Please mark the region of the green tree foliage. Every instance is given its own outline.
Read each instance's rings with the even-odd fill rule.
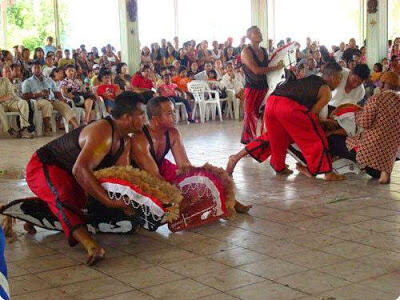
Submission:
[[[21,44],[28,48],[32,51],[35,47],[43,47],[46,43],[46,37],[55,35],[54,31],[55,27],[54,22],[54,13],[52,0],[16,0],[14,5],[7,8],[7,48],[11,48],[15,45]],[[61,21],[67,12],[65,4],[58,7]],[[60,33],[61,37],[65,36],[65,31],[68,24],[64,21],[60,23]]]
[[[30,27],[32,27],[34,21],[33,16],[31,13],[32,9],[33,9],[31,1],[18,1],[13,5],[7,8],[7,14],[8,22],[10,25],[14,25],[19,28]]]

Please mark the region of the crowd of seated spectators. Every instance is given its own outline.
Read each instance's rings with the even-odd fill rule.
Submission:
[[[51,135],[50,118],[53,111],[57,111],[74,127],[79,126],[71,110],[72,107],[82,107],[85,112],[84,124],[90,122],[94,116],[93,112],[97,101],[101,96],[108,112],[112,110],[114,98],[123,91],[132,91],[140,93],[146,101],[158,94],[170,97],[175,102],[181,102],[186,106],[190,122],[194,121],[191,115],[191,101],[193,97],[188,90],[188,83],[193,80],[202,80],[207,81],[211,89],[219,91],[222,98],[225,94],[226,89],[233,90],[236,97],[243,101],[245,82],[240,56],[241,51],[246,45],[246,37],[241,38],[239,45],[234,46],[233,39],[229,38],[224,42],[213,41],[210,48],[208,41],[204,40],[199,43],[193,40],[180,44],[178,37],[173,38],[172,43],[163,38],[160,44],[156,42],[141,49],[140,70],[134,74],[129,74],[127,65],[121,61],[121,56],[111,45],[107,45],[99,51],[95,46],[89,50],[83,45],[76,49],[58,49],[53,44],[53,39],[49,37],[45,46],[35,49],[32,56],[30,50],[21,45],[13,47],[13,52],[2,50],[0,56],[1,79],[0,84],[0,120],[2,128],[11,135],[17,137],[32,138],[34,129],[32,111],[34,106],[42,112],[45,135]],[[362,85],[365,91],[364,101],[379,88],[380,78],[385,71],[392,71],[400,76],[400,38],[390,41],[388,47],[388,57],[375,64],[371,74],[361,71],[356,65],[365,65],[367,57],[367,46],[357,46],[355,39],[350,39],[348,43],[342,42],[338,46],[326,47],[307,37],[305,47],[296,42],[296,54],[297,64],[292,70],[298,78],[319,74],[324,65],[331,61],[336,61],[351,72],[356,69],[362,78]],[[18,122],[20,131],[9,127],[3,114],[9,110],[20,114]],[[278,48],[292,42],[290,38],[278,42],[276,48],[272,40],[268,41],[268,54],[270,55]]]

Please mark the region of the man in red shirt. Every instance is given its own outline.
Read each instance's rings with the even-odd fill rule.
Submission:
[[[144,65],[141,70],[141,71],[136,73],[133,77],[131,81],[132,91],[141,94],[145,101],[145,103],[154,96],[154,92],[151,90],[154,86],[153,82],[150,78],[150,72],[151,70],[149,65]]]
[[[112,72],[107,70],[99,74],[98,78],[101,82],[97,89],[97,95],[103,98],[107,111],[107,112],[111,113],[111,111],[114,105],[114,101],[117,95],[119,95],[121,92],[118,85],[112,84]]]

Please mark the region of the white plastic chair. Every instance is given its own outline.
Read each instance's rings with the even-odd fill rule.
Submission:
[[[182,103],[175,103],[175,109],[176,121],[179,122],[180,122],[181,118],[184,122],[184,120],[188,120],[188,114],[185,105]]]
[[[82,120],[85,120],[85,112],[84,108],[80,107],[76,107],[75,102],[64,95],[62,90],[61,88],[61,93],[62,95],[67,101],[71,106],[73,112],[78,124],[81,124]],[[69,131],[69,126],[65,127],[65,132],[68,133]]]
[[[226,89],[226,92],[228,96],[227,104],[227,108],[225,114],[227,116],[229,115],[230,117],[235,119],[238,120],[240,116],[240,99],[238,99],[235,95],[235,94],[234,90],[230,89]]]
[[[104,101],[102,97],[98,96],[98,98],[95,105],[95,109],[96,119],[98,120],[102,118],[104,118],[110,115],[107,111]]]
[[[33,114],[34,112],[33,120],[35,127],[36,135],[38,136],[42,136],[43,134],[43,121],[42,112],[37,108],[37,104],[36,100],[32,99],[30,100],[33,104],[34,109]],[[56,121],[55,120],[55,115],[58,113],[54,110],[51,116],[50,123],[53,134],[57,131]],[[64,118],[63,117],[64,124],[68,124]]]
[[[34,122],[36,129],[36,133],[39,137],[43,134],[42,130],[43,126],[43,121],[41,111],[36,108],[36,106],[35,105],[34,116]],[[7,112],[4,114],[6,114],[9,124],[15,129],[17,129],[17,123],[16,121],[19,114],[18,112]],[[57,129],[55,118],[55,115],[58,113],[54,111],[51,118],[50,122],[52,130],[55,133]],[[68,127],[68,123],[63,117],[64,126]]]
[[[104,99],[100,96],[98,96],[97,91],[98,86],[93,86],[92,89],[92,91],[97,98],[97,100],[95,104],[94,113],[95,111],[95,116],[96,120],[98,120],[102,118],[104,118],[110,115],[107,111],[104,101]]]
[[[56,133],[57,130],[56,119],[57,114],[60,114],[56,111],[53,111],[52,116],[50,121],[51,123],[52,132],[55,133]],[[65,129],[65,132],[68,133],[69,131],[69,124],[66,119],[62,117],[63,124]]]
[[[208,84],[204,81],[195,80],[188,83],[188,89],[190,93],[192,93],[195,100],[193,111],[193,116],[195,118],[198,107],[201,123],[209,120],[209,115],[211,111],[213,121],[216,116],[216,111],[218,111],[221,123],[223,121],[222,117],[222,113],[221,106],[220,102],[227,99],[220,99],[218,91],[210,90]],[[209,95],[207,100],[205,96],[206,92]]]
[[[17,112],[5,112],[5,114],[7,117],[8,125],[9,123],[10,127],[13,127],[11,128],[17,129],[17,121],[16,123],[17,118],[19,115],[19,113]]]

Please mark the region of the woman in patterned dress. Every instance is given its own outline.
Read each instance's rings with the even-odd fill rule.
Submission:
[[[356,113],[356,123],[365,130],[358,135],[353,137],[347,137],[346,141],[346,145],[349,151],[356,151],[356,161],[371,171],[367,172],[373,177],[378,178],[381,184],[386,184],[390,182],[390,177],[400,144],[400,95],[395,91],[399,89],[399,76],[392,72],[387,72],[381,76],[382,89],[380,93],[371,97],[363,109]]]

